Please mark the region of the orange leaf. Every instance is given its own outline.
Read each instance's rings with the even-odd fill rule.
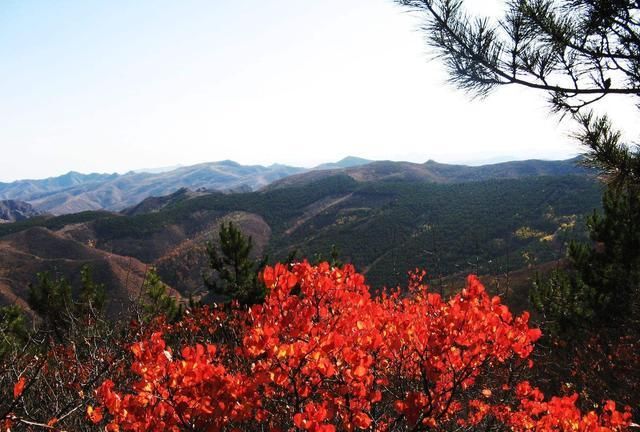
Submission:
[[[355,376],[360,377],[364,377],[367,373],[368,372],[367,368],[361,365],[360,365],[356,367],[353,373]]]
[[[358,412],[355,416],[354,420],[354,424],[359,428],[362,429],[368,429],[372,422],[371,418],[365,413],[363,412]]]
[[[23,393],[26,382],[25,376],[21,376],[14,386],[13,392],[14,398],[15,399],[17,399]]]
[[[103,416],[102,407],[94,408],[90,405],[87,408],[87,414],[90,420],[95,424],[99,423],[102,420]]]

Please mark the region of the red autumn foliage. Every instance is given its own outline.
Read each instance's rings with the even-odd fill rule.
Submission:
[[[485,430],[588,431],[625,430],[631,421],[628,409],[621,413],[610,400],[601,412],[582,413],[576,406],[577,395],[546,399],[542,393],[520,377],[531,367],[530,354],[541,331],[529,327],[527,313],[514,317],[498,297],[491,298],[477,279],[471,275],[464,290],[447,301],[421,283],[424,272],[413,273],[408,289],[372,297],[362,277],[350,265],[335,269],[324,263],[314,266],[306,262],[265,268],[262,277],[269,291],[264,304],[245,309],[202,309],[174,326],[165,325],[146,340],[133,343],[130,370],[135,377],[128,386],[119,386],[107,379],[96,392],[102,407],[90,408],[88,415],[96,424],[104,420],[108,431],[246,430],[375,431],[476,429],[482,426]],[[173,349],[167,341],[184,341],[183,335],[190,334],[190,344]]]
[[[14,399],[16,399],[21,396],[22,392],[23,393],[26,382],[26,380],[24,376],[23,376],[19,378],[19,379],[15,384],[13,390],[13,395]]]

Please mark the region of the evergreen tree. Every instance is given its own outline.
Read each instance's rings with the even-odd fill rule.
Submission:
[[[154,268],[150,268],[146,274],[143,287],[144,297],[140,303],[145,314],[144,320],[148,320],[159,315],[164,315],[170,322],[178,318],[182,313],[182,307],[176,299],[169,294],[168,288],[161,280]]]
[[[78,319],[88,316],[95,319],[102,314],[106,298],[104,285],[96,283],[93,279],[89,266],[83,266],[80,273],[81,282],[78,291],[77,299],[74,299],[72,286],[64,277],[56,275],[52,276],[49,272],[37,273],[37,283],[29,285],[29,304],[44,322],[45,326],[52,330],[58,339],[64,340],[66,332],[75,324]]]
[[[531,297],[533,303],[545,316],[551,331],[563,333],[570,332],[577,328],[592,325],[602,326],[621,325],[625,322],[635,321],[639,318],[638,314],[640,289],[640,195],[633,186],[621,189],[609,188],[603,198],[603,214],[595,213],[588,219],[588,226],[593,244],[571,243],[568,254],[571,267],[566,271],[555,271],[547,281],[538,278],[532,290]]]
[[[245,236],[232,222],[222,223],[219,232],[219,240],[216,244],[212,241],[207,243],[208,271],[203,275],[205,284],[211,292],[236,300],[242,304],[255,304],[263,301],[265,294],[265,288],[258,278],[258,273],[266,263],[266,258],[258,262],[251,258],[253,243],[251,236]]]
[[[81,269],[80,273],[81,281],[79,296],[79,301],[76,306],[80,314],[90,314],[95,317],[101,313],[105,305],[106,297],[105,287],[104,284],[96,283],[93,278],[92,272],[89,266],[85,265]]]
[[[73,315],[74,304],[72,298],[72,291],[71,286],[65,278],[60,276],[53,276],[48,272],[37,273],[37,282],[29,286],[29,296],[28,301],[30,306],[39,316],[43,321],[45,326],[51,328],[59,338],[63,338],[64,331],[67,330]]]
[[[603,200],[604,214],[595,213],[589,220],[590,237],[595,243],[595,248],[583,244],[575,248],[571,255],[574,266],[580,273],[586,284],[597,288],[598,296],[595,310],[605,319],[628,317],[637,310],[638,294],[640,294],[640,195],[637,188],[631,186],[621,189],[609,189],[605,194]]]
[[[571,115],[579,122],[581,129],[575,136],[586,149],[584,164],[597,169],[609,186],[604,198],[604,215],[593,215],[588,225],[594,245],[574,244],[569,248],[570,267],[569,272],[555,271],[547,282],[538,279],[531,296],[532,301],[558,329],[575,326],[589,321],[600,322],[632,318],[637,302],[639,276],[640,246],[638,237],[640,181],[640,152],[637,146],[626,145],[607,117],[584,112],[586,107],[612,94],[640,95],[640,4],[632,1],[554,0],[510,0],[505,2],[505,15],[498,21],[467,15],[463,0],[396,0],[401,4],[423,13],[425,18],[423,29],[429,42],[449,69],[451,82],[463,89],[483,97],[500,85],[517,85],[548,93],[552,111]]]
[[[29,335],[26,316],[23,309],[16,305],[0,306],[0,360],[9,353],[25,344],[28,339]]]
[[[547,93],[553,111],[571,115],[582,125],[584,131],[577,136],[587,148],[587,164],[597,167],[612,180],[626,179],[640,185],[640,153],[619,142],[620,135],[612,129],[610,121],[606,116],[595,117],[590,113],[584,114],[584,108],[612,94],[640,96],[640,4],[634,1],[586,0],[511,0],[505,2],[505,14],[497,23],[485,17],[473,17],[464,12],[464,0],[395,0],[401,4],[423,13],[425,18],[424,30],[428,41],[449,69],[451,82],[460,88],[482,96],[499,86],[516,85]]]
[[[546,331],[556,335],[561,334],[565,335],[572,334],[592,321],[596,294],[593,288],[585,283],[575,270],[567,270],[555,269],[548,278],[544,279],[539,275],[537,275],[530,293],[530,299],[535,308],[543,314]]]

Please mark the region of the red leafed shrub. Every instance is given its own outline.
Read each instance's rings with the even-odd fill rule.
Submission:
[[[630,423],[630,413],[617,411],[614,402],[607,402],[601,413],[580,411],[576,406],[577,395],[545,399],[541,392],[523,379],[532,363],[528,358],[541,331],[528,327],[528,313],[514,317],[498,297],[491,298],[477,279],[471,275],[463,291],[447,300],[422,285],[423,272],[413,273],[407,290],[399,290],[372,298],[362,276],[349,265],[339,268],[302,262],[288,266],[279,264],[265,269],[261,275],[269,291],[264,304],[245,309],[202,309],[171,326],[165,325],[148,339],[131,345],[133,360],[129,367],[134,379],[125,387],[106,380],[96,393],[102,406],[87,411],[94,423],[106,422],[107,431],[222,430],[394,431],[415,430],[516,430],[601,431],[625,429]]]

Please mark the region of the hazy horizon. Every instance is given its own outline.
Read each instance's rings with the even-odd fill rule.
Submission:
[[[181,164],[170,166],[140,168],[124,171],[98,171],[84,172],[76,170],[71,170],[44,177],[19,178],[7,180],[0,180],[0,183],[11,183],[21,181],[33,181],[42,180],[59,177],[75,172],[83,175],[100,174],[111,175],[115,174],[122,175],[130,173],[160,173],[202,164],[210,164],[231,161],[246,166],[250,165],[268,167],[272,165],[284,165],[295,168],[312,169],[325,164],[329,164],[337,162],[349,157],[361,158],[356,155],[348,155],[343,158],[323,161],[318,164],[308,166],[296,165],[290,165],[278,163],[268,164],[244,164],[240,162],[228,159],[215,161],[206,161],[200,162],[190,165],[185,165]],[[422,161],[416,161],[385,159],[368,160],[371,162],[380,162],[384,161],[399,162],[408,162],[422,164],[431,160],[439,163],[456,165],[477,166],[532,160],[553,161],[561,161],[571,159],[577,155],[559,159],[539,158],[518,159],[506,157],[504,158],[497,157],[493,159],[474,161],[462,161],[444,162],[433,159],[429,159]]]
[[[3,59],[0,77],[0,181],[47,178],[71,171],[121,173],[146,167],[186,165],[230,159],[246,165],[278,163],[308,168],[352,155],[374,160],[436,161],[446,163],[480,164],[495,161],[535,159],[559,160],[573,157],[581,150],[570,135],[577,125],[550,113],[544,94],[520,88],[500,88],[484,99],[473,99],[446,83],[447,75],[439,61],[432,61],[419,28],[420,20],[390,0],[332,0],[304,3],[293,0],[226,2],[115,1],[101,4],[64,0],[53,3],[8,0],[0,8],[0,53]],[[640,136],[632,99],[609,97],[598,109],[609,114],[630,142]],[[494,14],[496,1],[487,0],[476,12]]]

